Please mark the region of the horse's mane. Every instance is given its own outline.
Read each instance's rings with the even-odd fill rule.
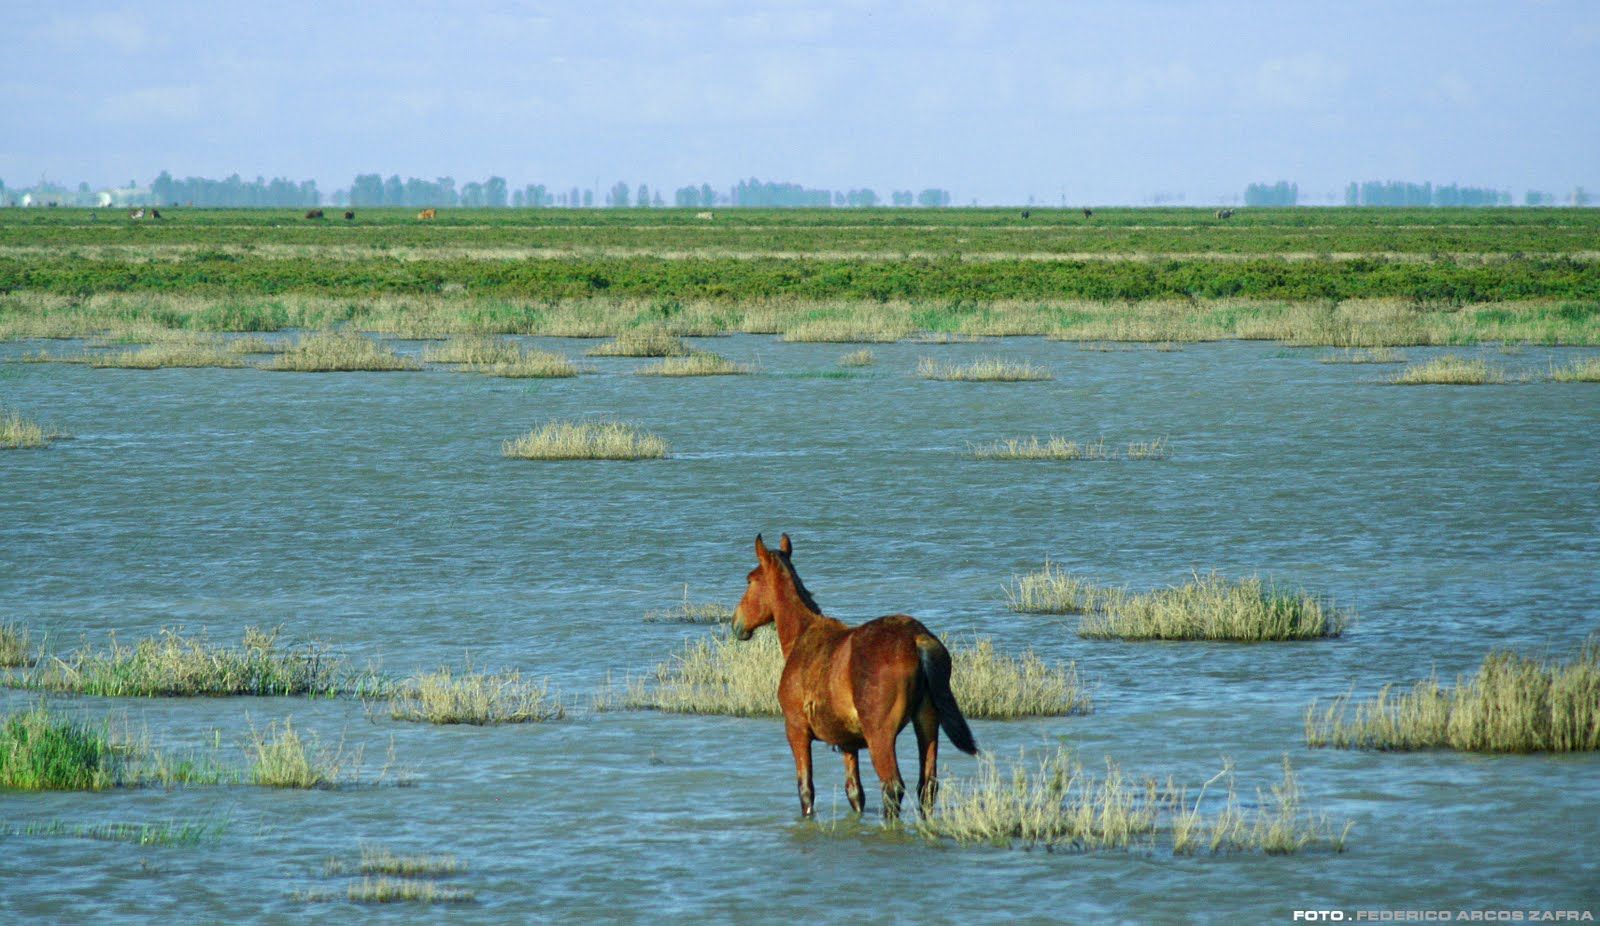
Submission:
[[[796,592],[802,603],[815,614],[821,615],[823,612],[801,580],[789,559],[787,555],[780,554],[779,559],[783,564]]]

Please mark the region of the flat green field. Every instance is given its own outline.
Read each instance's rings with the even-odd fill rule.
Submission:
[[[299,210],[165,209],[161,219],[132,220],[124,210],[0,209],[0,335],[70,336],[131,322],[200,330],[271,330],[347,323],[393,334],[501,333],[603,335],[654,324],[688,335],[765,330],[811,340],[890,340],[922,334],[1027,335],[1119,340],[1266,338],[1343,347],[1489,341],[1600,344],[1600,209],[1246,209],[1225,220],[1202,209],[1035,210],[1025,219],[1019,209],[721,210],[707,218],[693,210],[447,210],[425,223],[410,209],[358,209],[352,221],[330,206],[325,220],[307,220]]]

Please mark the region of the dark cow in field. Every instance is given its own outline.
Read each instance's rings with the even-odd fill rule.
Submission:
[[[355,216],[355,212],[352,210],[346,210],[343,214],[343,218],[347,221],[354,220]]]
[[[320,209],[315,209],[305,212],[305,218],[309,220],[316,220],[325,218],[324,210]]]
[[[1083,207],[1082,212],[1086,220],[1087,219],[1092,218],[1094,214],[1093,209],[1088,207]]]
[[[1234,214],[1234,209],[1219,209],[1215,214],[1217,218],[1223,220],[1230,219]]]
[[[1021,210],[1021,218],[1025,220],[1029,219],[1031,215],[1030,210]]]

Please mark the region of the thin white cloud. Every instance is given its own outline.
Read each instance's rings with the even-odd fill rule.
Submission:
[[[201,115],[203,108],[202,95],[198,89],[190,86],[163,86],[143,88],[111,95],[103,100],[96,112],[106,122],[135,124],[152,122],[171,123],[192,121]]]

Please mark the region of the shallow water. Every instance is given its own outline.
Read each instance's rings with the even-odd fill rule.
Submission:
[[[464,660],[547,678],[575,705],[569,720],[541,726],[460,729],[395,723],[352,702],[291,699],[55,700],[93,717],[123,711],[161,747],[207,747],[218,728],[230,762],[249,727],[282,718],[365,751],[369,778],[390,749],[414,785],[293,793],[238,786],[93,794],[0,794],[0,817],[11,823],[228,818],[228,833],[206,846],[148,847],[57,837],[1,837],[4,919],[280,922],[308,915],[295,891],[344,887],[321,873],[326,856],[354,859],[362,842],[461,856],[478,899],[470,909],[313,907],[319,915],[386,920],[786,922],[875,914],[888,921],[1289,920],[1293,909],[1600,909],[1600,757],[1361,753],[1304,748],[1301,711],[1313,698],[1472,669],[1491,647],[1567,656],[1600,625],[1600,385],[1539,383],[1486,387],[1383,386],[1398,367],[1316,363],[1321,352],[1247,342],[1099,352],[1031,338],[984,344],[874,346],[879,363],[846,380],[815,377],[852,348],[743,336],[702,342],[764,374],[676,380],[626,375],[642,361],[594,359],[601,373],[573,380],[510,381],[457,373],[287,374],[247,370],[104,371],[69,365],[0,365],[0,402],[74,436],[45,451],[0,453],[0,618],[23,620],[65,650],[80,637],[133,639],[177,623],[232,643],[248,624],[277,624],[396,674]],[[1162,852],[1072,854],[934,846],[848,818],[837,760],[818,748],[820,826],[797,821],[791,762],[778,721],[587,710],[608,679],[645,672],[698,627],[642,623],[641,614],[681,599],[737,601],[757,530],[794,536],[796,564],[827,612],[851,621],[908,610],[946,636],[988,633],[1002,646],[1080,662],[1098,697],[1093,716],[972,724],[981,745],[1002,756],[1061,744],[1196,788],[1232,758],[1243,794],[1272,785],[1287,752],[1313,809],[1354,822],[1347,854],[1174,858]],[[1105,582],[1145,587],[1180,581],[1193,569],[1264,575],[1329,594],[1359,617],[1340,640],[1251,646],[1080,641],[1070,619],[1008,613],[1002,584],[1046,558]],[[633,419],[670,440],[672,460],[634,463],[542,463],[502,459],[498,443],[550,417],[597,414]],[[1170,460],[1066,464],[975,463],[962,457],[968,442],[1053,433],[1112,443],[1168,437]],[[964,358],[987,354],[1032,359],[1056,372],[1051,383],[926,383],[912,374],[919,357]],[[1594,352],[1477,350],[1517,375]],[[946,776],[970,774],[975,763],[946,747]],[[36,696],[0,690],[0,708],[18,708]],[[537,341],[574,354],[590,342]],[[0,358],[40,346],[2,344]]]

